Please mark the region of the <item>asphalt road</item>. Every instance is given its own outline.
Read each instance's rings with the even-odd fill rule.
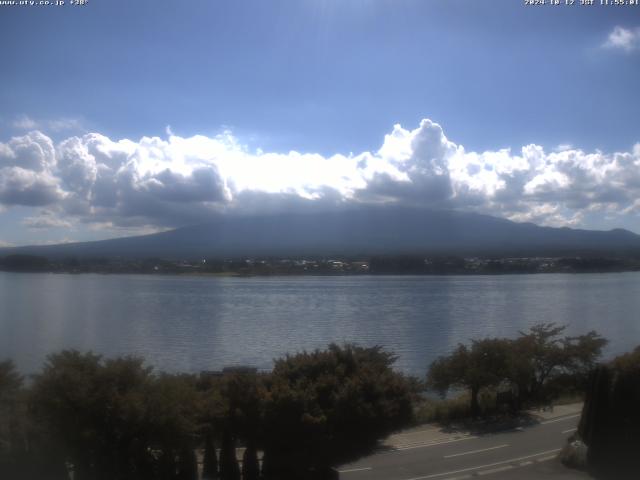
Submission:
[[[388,450],[379,452],[338,469],[341,480],[459,480],[480,477],[498,480],[513,478],[524,479],[550,478],[579,479],[588,478],[586,474],[567,469],[560,464],[556,457],[577,425],[580,415],[572,414],[544,421],[530,426],[493,433],[478,435],[469,434],[430,442],[407,442]]]

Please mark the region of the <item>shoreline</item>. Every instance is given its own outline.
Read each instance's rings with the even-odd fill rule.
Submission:
[[[14,270],[0,269],[0,273],[42,274],[63,275],[142,275],[162,277],[170,276],[175,277],[233,278],[257,278],[280,277],[455,277],[480,277],[526,275],[546,275],[557,274],[570,275],[635,273],[640,272],[640,269],[630,269],[591,271],[519,271],[497,272],[456,272],[434,273],[399,272],[362,273],[340,272],[311,272],[307,273],[297,272],[287,273],[283,272],[271,273],[212,272],[162,272],[140,271],[104,271],[96,270],[80,271],[58,270]]]

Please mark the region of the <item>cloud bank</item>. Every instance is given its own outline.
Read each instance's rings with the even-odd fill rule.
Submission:
[[[533,221],[540,224],[580,226],[587,214],[618,217],[635,216],[640,209],[640,143],[628,152],[607,153],[583,151],[567,145],[548,152],[538,145],[527,145],[518,150],[470,151],[448,139],[440,125],[426,118],[413,131],[396,124],[377,151],[327,156],[298,152],[278,153],[250,150],[229,132],[213,137],[198,135],[186,138],[168,132],[167,138],[144,137],[136,141],[127,139],[114,140],[98,133],[70,137],[56,144],[46,135],[36,130],[0,144],[0,207],[27,206],[40,208],[40,213],[23,221],[30,228],[69,227],[77,222],[100,228],[132,228],[147,231],[203,222],[215,214],[237,214],[339,208],[353,205],[390,203],[435,208],[451,208],[490,214],[520,221]]]

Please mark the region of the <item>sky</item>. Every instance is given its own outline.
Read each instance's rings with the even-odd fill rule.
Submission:
[[[290,210],[337,209],[356,205],[390,203],[471,211],[545,225],[600,229],[625,228],[640,234],[640,6],[552,5],[529,6],[518,0],[239,0],[148,1],[89,0],[83,5],[15,5],[0,1],[0,245],[22,245],[98,239],[153,232],[206,221],[216,215],[265,214]]]

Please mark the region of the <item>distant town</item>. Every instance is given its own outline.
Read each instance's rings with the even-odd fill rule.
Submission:
[[[448,275],[542,273],[587,273],[633,271],[640,271],[640,258],[596,257],[466,257],[444,256],[431,257],[417,256],[384,256],[361,258],[259,258],[168,260],[164,259],[82,258],[49,259],[41,256],[14,254],[0,258],[0,270],[22,272],[81,273],[119,274],[126,273],[155,274],[178,274],[232,276],[313,275]]]

